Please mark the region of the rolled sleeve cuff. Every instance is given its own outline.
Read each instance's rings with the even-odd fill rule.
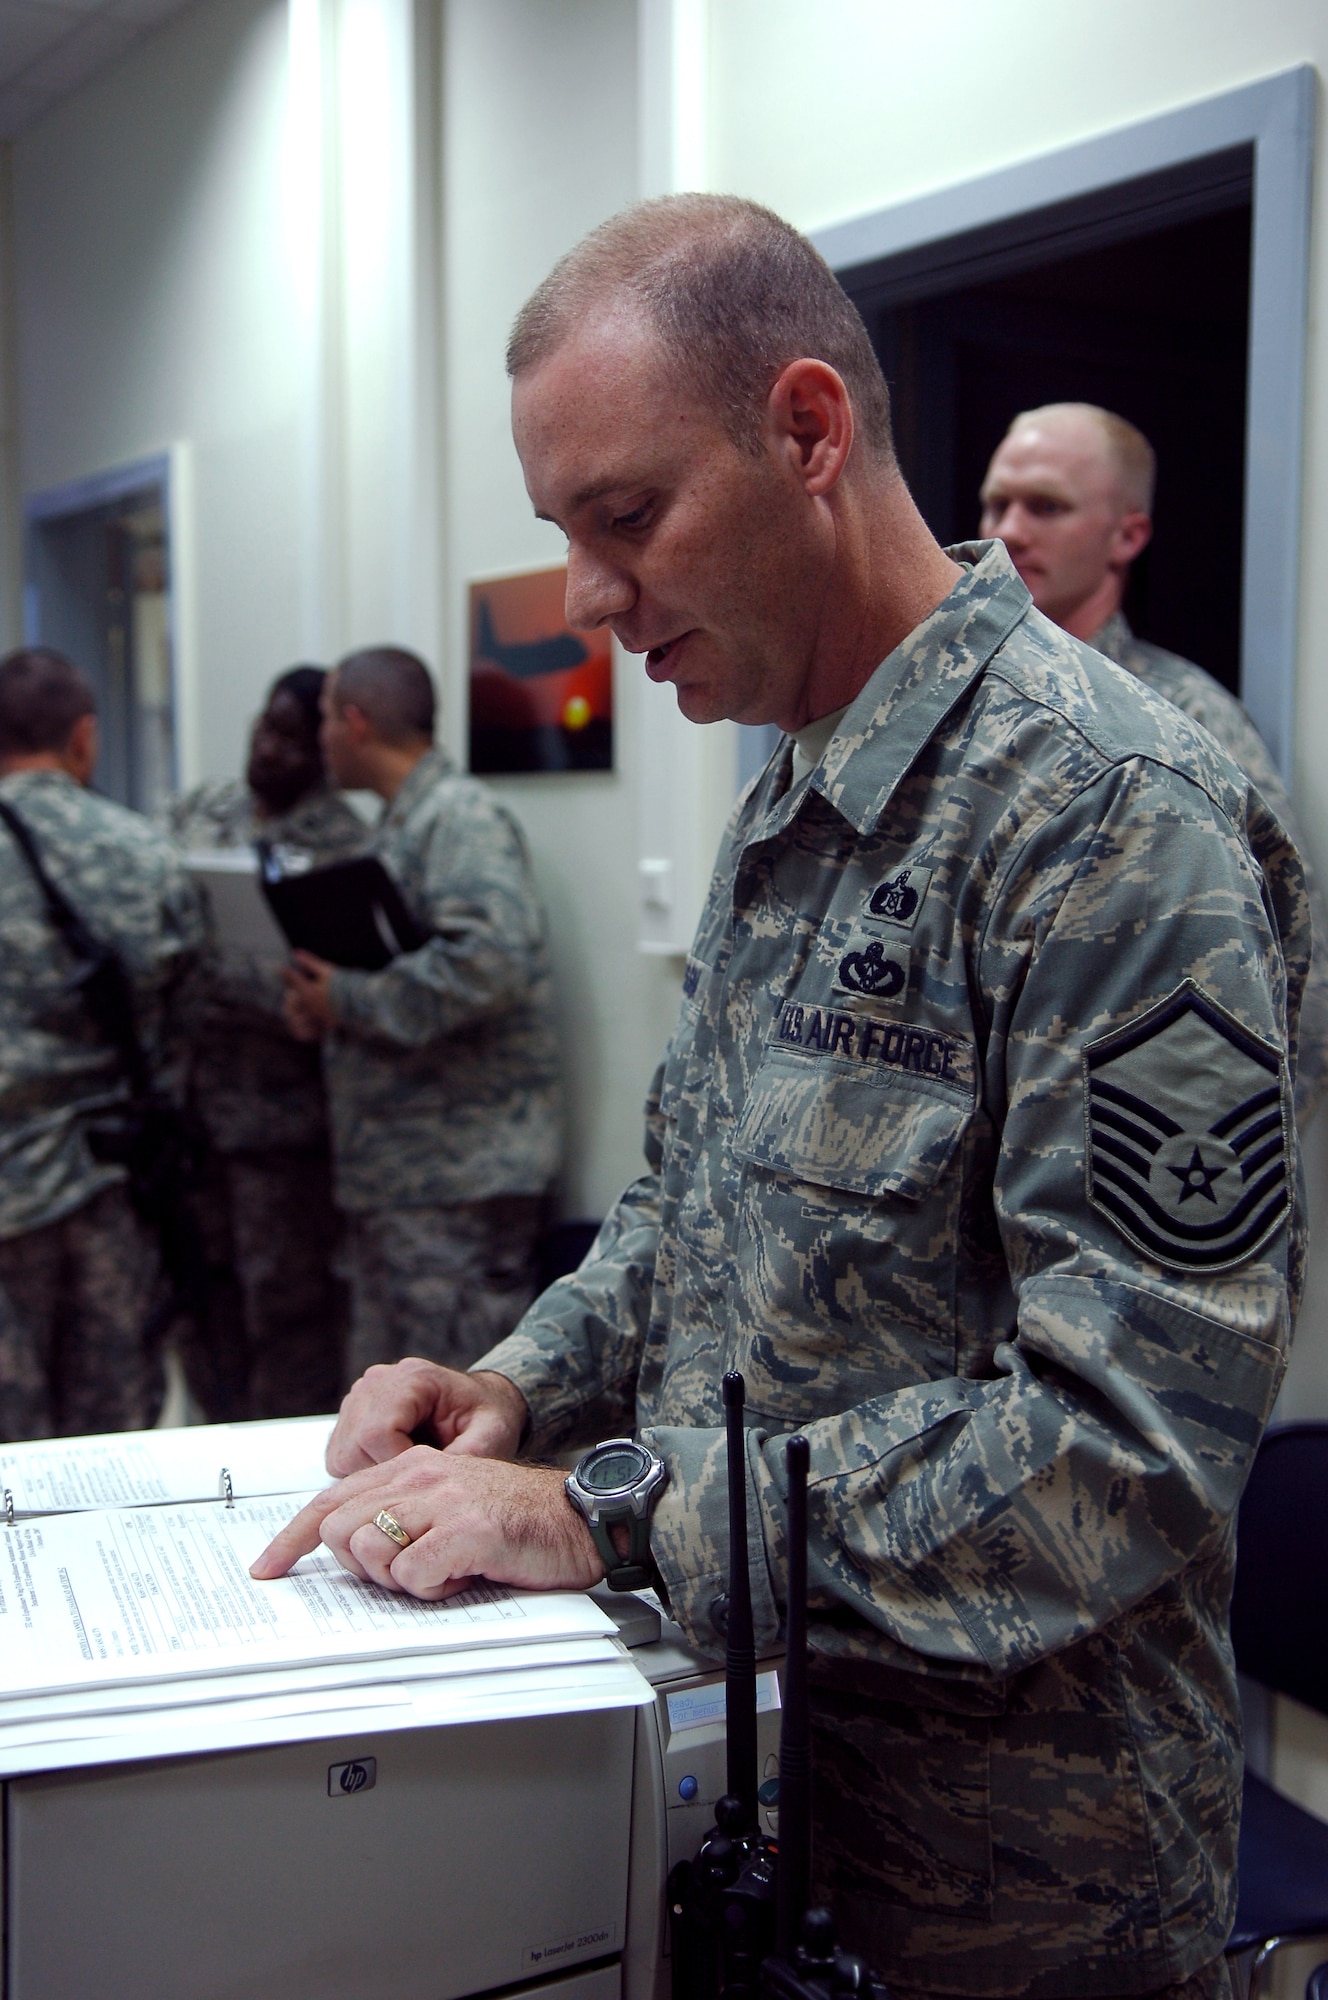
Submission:
[[[333,974],[328,985],[328,997],[337,1027],[353,1031],[373,1026],[372,983],[377,975],[340,967]]]
[[[642,1430],[641,1439],[659,1455],[669,1475],[659,1500],[652,1520],[651,1549],[674,1616],[698,1652],[723,1655],[729,1580],[729,1537],[725,1432],[657,1425]],[[749,1429],[745,1436],[748,1503],[748,1566],[751,1588],[756,1655],[774,1651],[781,1638],[781,1617],[776,1578],[782,1573],[782,1502],[761,1453],[765,1433]]]

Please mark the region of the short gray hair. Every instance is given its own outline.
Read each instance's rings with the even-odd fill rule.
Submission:
[[[514,378],[551,357],[577,324],[598,307],[624,303],[641,313],[683,381],[718,414],[740,449],[758,451],[766,397],[783,368],[800,357],[816,358],[833,367],[847,385],[862,444],[877,457],[894,464],[888,389],[862,319],[822,257],[804,237],[769,209],[739,197],[686,193],[639,203],[603,223],[558,262],[518,314],[507,348],[507,372]]]

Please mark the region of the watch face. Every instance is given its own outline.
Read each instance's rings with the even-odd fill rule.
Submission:
[[[607,1494],[628,1489],[642,1476],[649,1464],[649,1456],[643,1449],[632,1443],[597,1452],[582,1462],[578,1472],[578,1480],[584,1488],[595,1494]]]

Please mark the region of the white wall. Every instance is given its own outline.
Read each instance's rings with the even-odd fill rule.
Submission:
[[[449,635],[448,717],[458,723],[463,711],[467,581],[503,570],[557,564],[563,560],[563,537],[534,518],[509,435],[504,350],[511,319],[554,260],[597,222],[636,197],[638,181],[636,9],[613,0],[447,0],[444,17],[444,346]],[[643,677],[639,664],[619,656],[615,671],[616,768],[614,773],[515,778],[494,784],[528,830],[552,928],[571,1111],[566,1206],[570,1212],[599,1215],[640,1165],[642,1099],[676,1011],[680,969],[676,960],[645,957],[636,950],[638,822]]]
[[[14,145],[21,479],[25,492],[39,490],[187,441],[191,444],[199,679],[194,752],[210,770],[235,768],[246,720],[271,674],[299,655],[296,360],[291,341],[291,294],[281,190],[286,101],[286,9],[275,0],[204,0],[136,49],[128,59],[60,105]]]

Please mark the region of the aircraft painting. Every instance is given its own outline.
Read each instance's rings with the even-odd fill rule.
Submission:
[[[564,614],[565,568],[560,568],[474,583],[470,587],[470,767],[473,772],[492,774],[518,772],[612,769],[612,646],[607,632],[576,633],[567,627]]]

